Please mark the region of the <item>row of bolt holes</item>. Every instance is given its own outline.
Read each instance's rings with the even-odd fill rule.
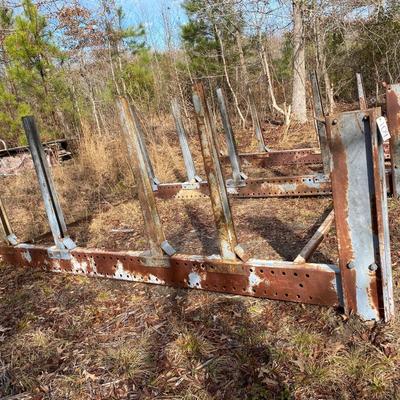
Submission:
[[[209,288],[217,290],[219,287],[215,285]],[[286,275],[286,271],[281,271],[281,273],[284,277]],[[269,272],[274,276],[275,272],[273,269]],[[133,279],[139,279],[142,277],[136,277],[136,275],[133,275]],[[132,277],[128,274],[126,274],[127,279],[130,279]],[[305,286],[300,282],[299,287],[303,288]],[[233,291],[237,291],[237,289],[234,285],[232,288]],[[298,273],[293,271],[293,275],[297,277]],[[153,281],[158,282],[159,280],[156,276]],[[227,288],[226,286],[222,286],[222,290],[226,290]],[[305,275],[308,279],[311,276],[307,273]],[[204,288],[207,289],[208,285],[204,283]],[[107,256],[99,256],[105,260]],[[114,258],[113,256],[109,256],[109,259],[113,260]],[[205,265],[203,264],[200,266],[205,270]],[[249,271],[254,272],[254,268],[250,268]],[[259,272],[264,273],[264,269],[260,269]],[[96,275],[101,275],[96,271],[93,273]],[[254,287],[252,292],[256,293],[257,291]],[[285,297],[289,297],[289,293],[285,293]],[[78,270],[78,273],[83,273],[83,270]],[[104,275],[110,277],[114,275],[109,274]],[[301,296],[297,294],[296,296],[299,300]],[[93,261],[96,267],[96,263],[93,258],[93,257],[91,257]],[[212,270],[215,267],[211,265],[209,266]],[[246,293],[246,288],[243,288],[242,291]],[[123,274],[119,274],[119,277],[123,278]],[[277,292],[275,292],[275,296],[279,296]],[[184,263],[185,266],[188,266],[188,263]],[[117,269],[117,265],[114,265],[114,268]],[[196,283],[196,286],[199,287],[199,283]],[[312,296],[309,296],[309,299],[312,300]],[[81,258],[81,254],[76,257]],[[172,281],[172,283],[179,283],[178,281],[176,282]],[[264,291],[265,296],[267,293],[267,291]],[[141,278],[145,281],[146,281],[146,278]],[[129,261],[133,261],[132,257]],[[191,266],[195,266],[194,262]],[[151,280],[147,278],[147,282]],[[245,269],[242,267],[243,271]]]
[[[96,258],[101,258],[106,261],[107,257],[107,256],[96,256]],[[207,265],[201,263],[200,266],[202,269],[206,269]],[[189,267],[189,263],[185,262],[183,262],[184,267]],[[207,266],[211,269],[215,269],[215,265],[209,265]],[[197,266],[199,264],[195,263],[190,263],[191,265],[193,267]],[[115,259],[115,257],[113,256],[108,256],[111,261]],[[96,266],[96,261],[95,263],[94,257],[90,257],[92,260],[95,266]],[[249,268],[249,272],[255,272],[254,268]],[[263,270],[265,269],[261,269],[257,270],[261,273],[267,272]],[[274,269],[269,272],[273,275],[275,274],[275,273]],[[307,272],[304,277],[310,278],[310,276]],[[282,276],[283,275],[287,275],[285,271],[281,271]],[[297,277],[298,273],[293,271],[293,275]],[[129,260],[130,262],[134,262],[134,258],[130,258]],[[82,258],[82,256],[78,254],[76,258]],[[126,261],[126,257],[122,257],[122,261]],[[117,267],[117,265],[114,265],[115,270]],[[245,269],[245,267],[242,267],[243,272]],[[116,262],[120,261],[118,258]]]

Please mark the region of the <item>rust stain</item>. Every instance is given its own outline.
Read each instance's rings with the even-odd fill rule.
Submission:
[[[351,243],[350,230],[348,219],[348,199],[347,194],[349,187],[349,181],[347,168],[348,162],[344,146],[341,139],[337,124],[334,124],[335,117],[327,117],[326,121],[328,140],[332,155],[333,161],[333,166],[331,176],[334,205],[335,221],[338,240],[339,262],[343,292],[345,311],[348,313],[357,311],[356,284],[356,273],[355,269],[349,269],[347,265],[353,260],[354,255]]]
[[[173,286],[183,288],[190,288],[280,300],[330,306],[337,306],[339,301],[335,286],[336,272],[316,264],[298,264],[277,262],[266,265],[260,260],[245,263],[237,261],[233,262],[217,258],[197,256],[175,255],[170,258],[160,258],[159,263],[153,262],[154,266],[147,266],[139,252],[110,252],[94,249],[78,249],[71,251],[71,260],[58,260],[50,259],[46,248],[37,246],[28,249],[5,246],[0,246],[0,253],[4,262],[11,265],[41,269],[56,272],[64,272],[72,274]],[[28,251],[31,260],[29,263],[23,253]],[[162,265],[168,259],[168,267]]]

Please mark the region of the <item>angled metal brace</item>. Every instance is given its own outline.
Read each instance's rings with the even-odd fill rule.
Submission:
[[[294,263],[298,263],[302,264],[308,261],[317,248],[324,238],[329,231],[334,220],[334,211],[332,210],[307,243],[300,252],[298,256],[295,258]]]
[[[199,182],[203,180],[197,175],[193,159],[188,142],[186,132],[183,124],[179,105],[178,101],[175,97],[171,103],[171,107],[173,116],[175,121],[177,131],[180,145],[183,157],[185,168],[188,180],[189,183]]]
[[[310,79],[312,88],[313,100],[313,107],[315,120],[315,124],[320,146],[323,165],[324,174],[329,175],[331,168],[331,156],[328,144],[325,122],[325,115],[319,83],[317,73],[318,72],[314,71],[310,75]]]
[[[367,105],[364,87],[363,81],[361,73],[356,73],[356,80],[357,84],[358,98],[360,110],[367,110]]]
[[[211,120],[209,106],[206,100],[203,84],[199,83],[194,85],[193,90],[193,101],[196,114],[196,121],[200,138],[201,147],[209,188],[214,217],[218,231],[219,241],[219,246],[222,258],[226,259],[235,260],[238,255],[242,260],[244,256],[242,248],[238,244],[234,225],[226,188],[215,140],[216,134],[214,126]]]
[[[338,239],[339,260],[345,311],[356,313],[366,320],[389,320],[393,314],[393,290],[391,280],[391,269],[384,164],[384,156],[383,143],[379,140],[376,125],[376,118],[380,113],[379,109],[349,112],[327,117],[328,138],[333,160],[332,176],[332,186],[336,227]]]
[[[392,181],[393,195],[398,198],[400,197],[400,84],[391,84],[386,86],[386,96],[388,127],[391,135],[390,140],[391,167],[392,175]]]
[[[148,239],[151,255],[161,257],[164,253],[170,256],[176,252],[166,239],[156,205],[155,197],[152,186],[152,177],[149,172],[148,165],[146,161],[145,151],[143,151],[144,143],[141,143],[140,126],[138,118],[136,114],[126,98],[120,97],[117,102],[122,129],[135,178],[137,186],[138,196],[144,220],[144,227]]]
[[[15,234],[13,232],[11,228],[2,199],[0,197],[0,234],[1,232],[0,238],[6,243],[10,245],[16,245],[17,243],[17,238]]]
[[[135,107],[133,104],[130,104],[131,112],[133,114],[136,126],[137,126],[137,134],[138,140],[144,160],[147,172],[151,180],[152,190],[156,191],[160,182],[155,175],[154,171],[144,138],[142,125],[139,116]]]
[[[219,108],[224,129],[225,135],[227,142],[228,152],[232,170],[233,184],[235,186],[240,186],[244,184],[247,177],[241,170],[240,161],[238,155],[236,142],[233,131],[226,105],[224,94],[222,89],[218,88],[216,92]]]
[[[258,114],[253,95],[251,88],[248,85],[247,89],[250,108],[250,110],[252,121],[258,143],[258,147],[260,152],[269,152],[270,150],[265,143]]]
[[[33,116],[26,116],[22,118],[23,126],[28,140],[29,146],[37,176],[49,223],[55,245],[52,251],[55,258],[69,258],[69,251],[77,246],[68,235],[67,229],[64,217],[53,181],[48,163],[40,139],[38,130]]]

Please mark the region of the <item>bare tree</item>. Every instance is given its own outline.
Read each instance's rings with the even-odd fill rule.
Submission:
[[[305,45],[304,34],[303,19],[304,5],[303,0],[293,0],[293,43],[294,47],[293,62],[293,69],[292,114],[293,120],[302,123],[307,122],[306,95],[306,81],[305,58]]]

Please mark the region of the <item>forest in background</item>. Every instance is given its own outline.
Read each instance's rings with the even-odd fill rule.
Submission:
[[[143,114],[160,118],[170,111],[170,100],[175,97],[180,100],[185,118],[191,113],[191,85],[201,79],[211,95],[220,86],[227,94],[234,122],[244,127],[255,123],[253,109],[257,110],[260,120],[286,125],[307,122],[308,94],[308,72],[316,70],[319,75],[328,111],[334,111],[336,103],[355,100],[355,72],[361,72],[364,77],[364,85],[372,103],[379,103],[379,96],[383,91],[382,82],[397,82],[400,78],[399,48],[400,44],[400,3],[395,0],[292,0],[184,0],[181,5],[187,18],[181,26],[176,27],[167,6],[159,17],[165,27],[163,48],[153,49],[148,42],[148,28],[142,25],[130,26],[121,7],[113,0],[101,0],[94,9],[88,9],[84,0],[39,2],[25,0],[17,4],[2,1],[0,8],[0,137],[8,146],[26,144],[19,117],[29,114],[35,115],[40,124],[43,138],[78,137],[89,133],[103,136],[116,134],[114,102],[117,95],[127,95]],[[179,41],[172,38],[175,30],[179,30]]]

